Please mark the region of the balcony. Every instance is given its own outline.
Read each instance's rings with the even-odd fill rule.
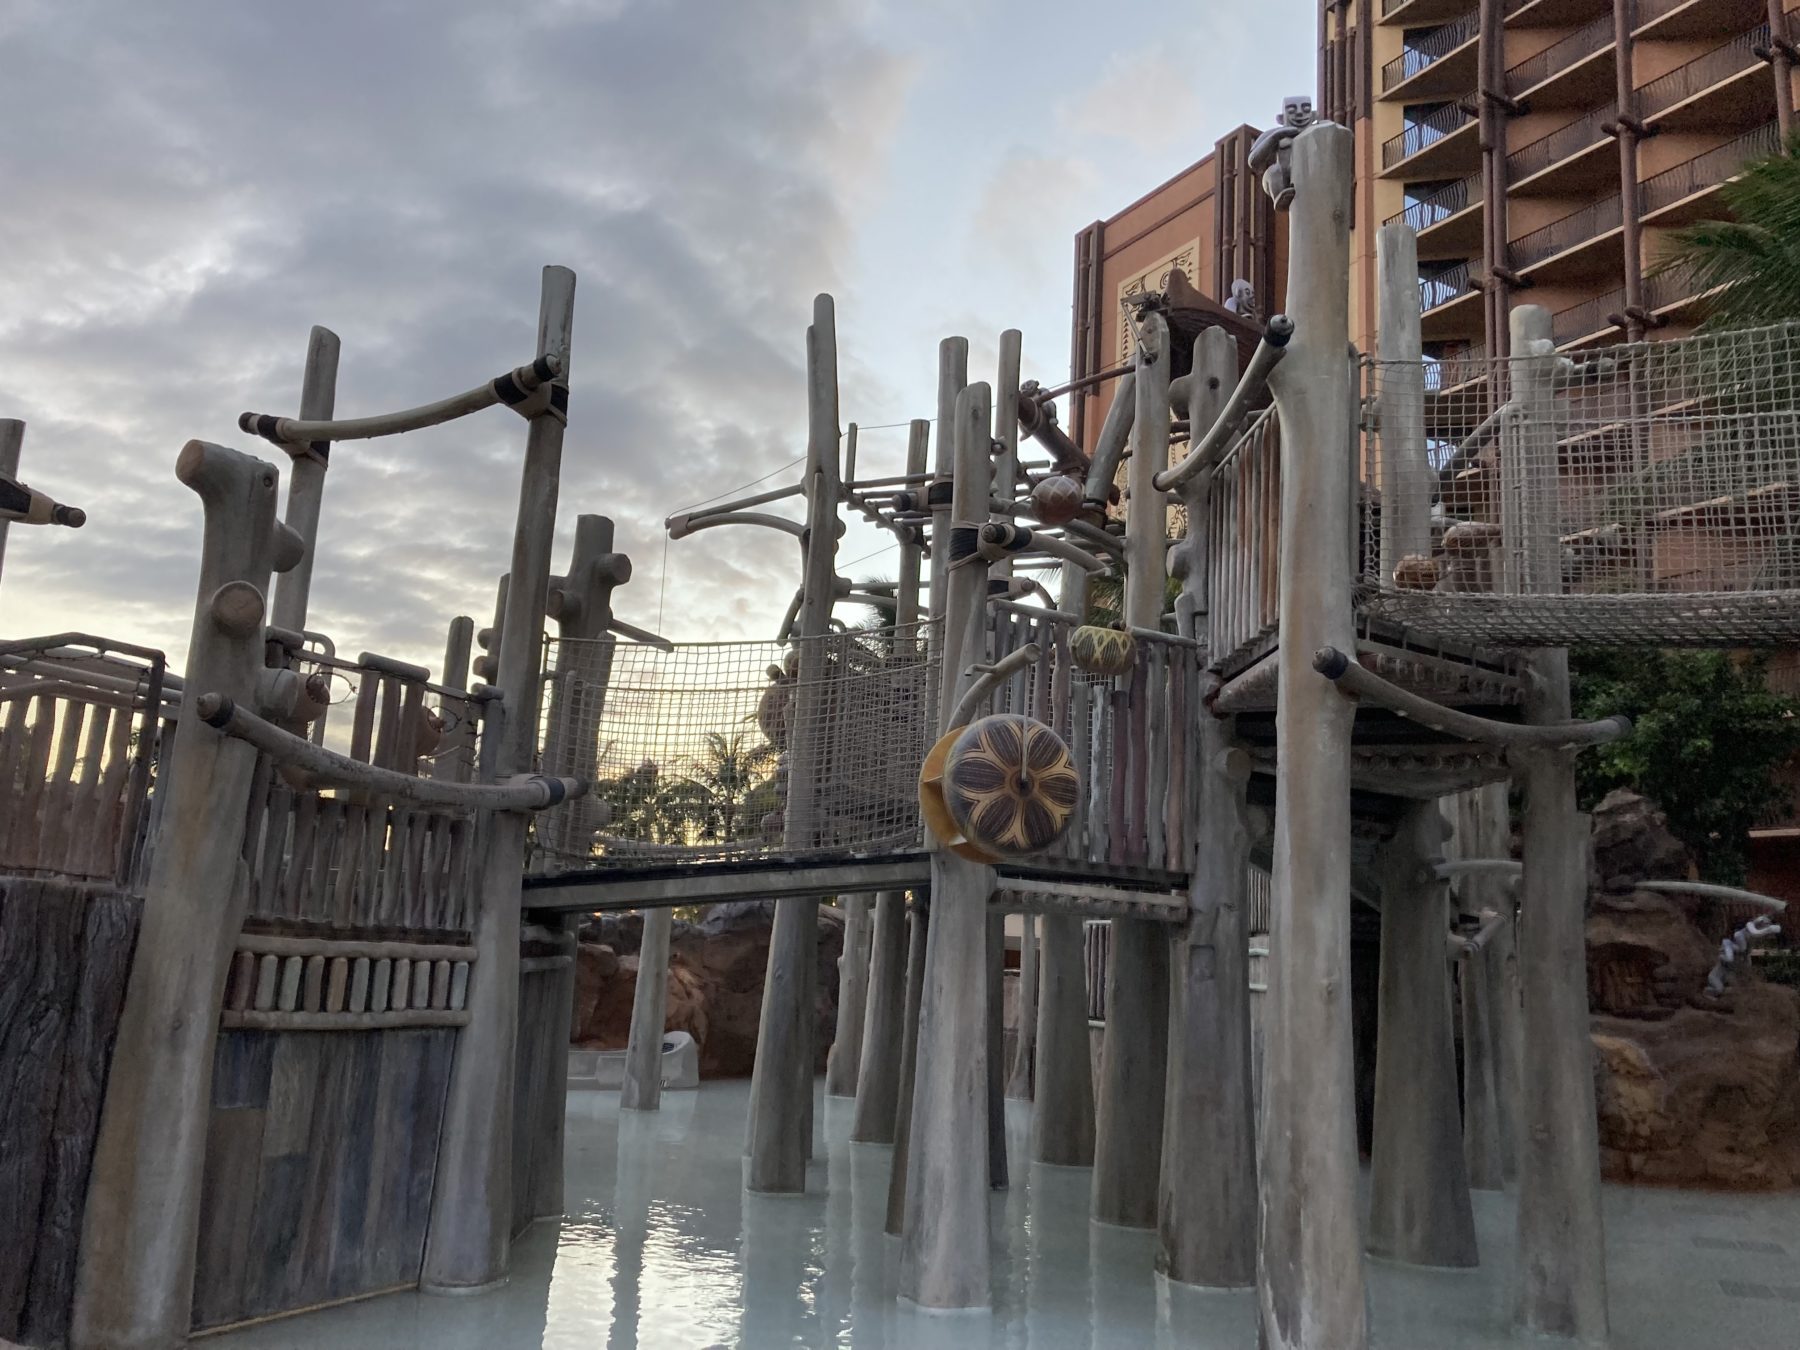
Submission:
[[[1625,305],[1625,295],[1622,286],[1554,313],[1551,319],[1552,338],[1558,347],[1566,347],[1588,343],[1610,336],[1618,328],[1611,316],[1621,314]]]
[[[1465,261],[1420,279],[1419,286],[1422,311],[1429,312],[1464,296],[1475,293],[1470,263]]]
[[[1480,225],[1482,203],[1482,177],[1477,174],[1433,187],[1410,202],[1404,211],[1388,218],[1385,223],[1405,223],[1417,232],[1421,259],[1461,258],[1481,250]]]
[[[1507,175],[1513,194],[1565,195],[1573,191],[1599,186],[1618,175],[1617,157],[1601,153],[1614,145],[1604,128],[1617,118],[1617,103],[1609,102],[1507,155]]]
[[[1534,107],[1583,106],[1603,97],[1614,87],[1616,48],[1614,42],[1613,19],[1610,9],[1544,49],[1508,68],[1505,81],[1508,94],[1516,99],[1528,97]]]
[[[1477,10],[1479,0],[1381,0],[1380,10],[1382,24],[1413,26],[1422,26],[1446,21]]]
[[[1572,255],[1601,240],[1610,232],[1622,228],[1622,197],[1616,192],[1610,196],[1591,203],[1511,242],[1509,252],[1512,266],[1521,272],[1537,267],[1559,257],[1573,263]]]
[[[1781,145],[1777,123],[1770,122],[1646,179],[1641,183],[1641,208],[1646,223],[1672,227],[1704,218],[1709,214],[1709,201],[1718,188],[1738,175],[1747,160],[1773,153]]]
[[[1475,79],[1479,13],[1472,12],[1462,18],[1431,30],[1416,40],[1409,39],[1403,53],[1382,68],[1382,97],[1421,101],[1452,96],[1471,86]]]
[[[1773,115],[1774,99],[1773,80],[1756,50],[1769,44],[1769,25],[1762,24],[1729,40],[1639,88],[1639,116],[1659,128],[1729,127],[1760,123]]]
[[[1677,40],[1709,37],[1720,32],[1745,29],[1765,18],[1768,12],[1765,0],[1637,0],[1636,27],[1632,35],[1639,40]]]
[[[1504,23],[1508,28],[1562,27],[1572,23],[1584,22],[1601,14],[1612,12],[1613,0],[1507,0]]]
[[[1384,175],[1417,179],[1462,177],[1478,166],[1479,148],[1474,130],[1477,120],[1472,112],[1461,104],[1449,103],[1409,123],[1401,133],[1389,139],[1382,147]]]

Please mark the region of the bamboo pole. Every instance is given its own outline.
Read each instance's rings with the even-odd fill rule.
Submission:
[[[477,872],[474,940],[480,955],[468,987],[469,1024],[458,1037],[446,1099],[420,1285],[425,1292],[464,1292],[500,1282],[507,1273],[512,1213],[513,1089],[518,1021],[518,928],[527,818],[515,811],[489,816]],[[482,776],[496,782],[528,768],[535,754],[540,683],[538,661],[549,580],[565,423],[547,411],[530,420],[522,469],[505,616],[498,635],[497,698],[488,704]],[[538,349],[558,358],[561,382],[567,381],[576,278],[572,271],[555,266],[544,268],[538,326]]]
[[[1330,644],[1349,651],[1354,640],[1348,534],[1351,467],[1344,411],[1348,401],[1348,243],[1354,139],[1346,128],[1321,123],[1302,132],[1291,146],[1295,198],[1290,218],[1293,343],[1272,376],[1283,446],[1277,792],[1260,1148],[1259,1309],[1261,1333],[1269,1350],[1363,1350],[1367,1343],[1349,1006],[1351,704],[1335,696],[1311,668],[1310,653]]]

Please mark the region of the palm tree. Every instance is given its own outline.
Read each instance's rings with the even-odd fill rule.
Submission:
[[[753,739],[748,729],[730,733],[705,732],[703,749],[683,778],[692,810],[692,823],[702,839],[727,843],[757,832],[761,818],[774,804],[772,779],[777,750],[765,740]]]
[[[1747,162],[1738,178],[1720,187],[1720,199],[1729,218],[1703,220],[1676,232],[1652,275],[1686,274],[1695,293],[1717,292],[1708,303],[1711,328],[1756,327],[1800,318],[1800,132],[1782,150]]]

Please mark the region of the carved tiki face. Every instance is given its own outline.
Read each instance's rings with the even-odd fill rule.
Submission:
[[[1315,119],[1315,113],[1311,97],[1307,95],[1285,96],[1283,103],[1282,123],[1297,130],[1311,125]]]

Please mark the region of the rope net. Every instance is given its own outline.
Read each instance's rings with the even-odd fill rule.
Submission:
[[[1568,356],[1469,362],[1365,363],[1360,602],[1364,612],[1443,638],[1501,645],[1753,645],[1792,642],[1800,632],[1800,324],[1594,349]]]
[[[928,652],[927,625],[873,632],[853,630],[786,644],[765,641],[682,644],[669,651],[607,639],[550,641],[547,651],[543,770],[595,781],[590,795],[543,813],[536,820],[533,867],[543,871],[810,855],[874,854],[920,846],[917,778],[935,716],[936,662]]]

